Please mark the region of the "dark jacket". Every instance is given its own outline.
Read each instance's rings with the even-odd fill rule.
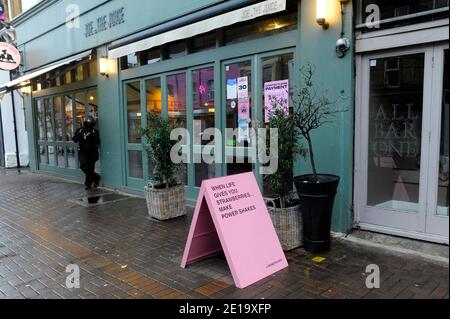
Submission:
[[[96,129],[92,128],[81,128],[76,131],[72,140],[74,142],[79,144],[79,148],[80,152],[90,152],[99,154],[98,153],[98,148],[100,144],[100,138],[99,133]]]

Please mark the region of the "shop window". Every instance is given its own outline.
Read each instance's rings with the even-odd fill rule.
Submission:
[[[79,92],[75,94],[75,101],[76,119],[76,123],[77,127],[75,129],[81,128],[86,117],[85,104],[86,106],[86,96],[84,92]]]
[[[187,100],[186,75],[187,74],[183,73],[167,76],[167,98],[168,110],[169,118],[173,126],[179,128],[187,128],[187,116],[186,112],[187,108]],[[187,182],[187,166],[186,164],[184,171],[179,174],[178,179],[182,182],[186,184]],[[187,148],[185,151],[188,152]]]
[[[37,110],[37,129],[38,127],[37,133],[37,137],[39,141],[43,141],[46,140],[46,136],[45,123],[44,124],[45,118],[45,114],[44,101],[42,100],[37,100],[36,104]]]
[[[140,144],[142,140],[140,131],[142,118],[140,98],[141,91],[140,88],[140,82],[135,82],[127,84],[127,112],[128,134],[128,143],[133,144]]]
[[[83,65],[80,65],[76,67],[75,72],[75,80],[76,82],[83,81],[85,78],[84,74],[84,70]]]
[[[297,13],[297,2],[295,1],[288,4],[287,10],[281,13],[253,20],[254,21],[240,23],[225,29],[225,41],[226,45],[238,43],[250,40],[272,35],[291,30],[296,29],[298,20]]]
[[[201,157],[202,147],[197,147],[201,145],[214,144],[214,137],[212,140],[203,140],[205,130],[216,127],[215,122],[215,114],[216,110],[214,96],[211,92],[214,88],[214,67],[196,70],[192,72],[193,86],[193,90],[192,94],[193,98],[194,118],[194,138],[195,152],[194,156],[198,158],[195,165],[195,182],[197,187],[200,187],[203,180],[216,177],[215,170],[215,163],[209,164],[202,161]]]
[[[217,48],[216,47],[217,37],[217,33],[218,32],[214,31],[209,33],[195,37],[193,39],[193,52],[201,52],[213,49]]]
[[[270,110],[275,106],[273,104],[286,108],[286,112],[293,112],[293,83],[294,57],[292,53],[279,55],[262,59],[263,85],[262,89],[263,95],[262,99],[264,104],[263,111],[263,118],[266,125],[268,124]],[[274,195],[270,192],[270,187],[266,179],[264,180],[263,187],[264,196],[271,197]],[[293,185],[293,179],[285,181],[287,185]],[[272,94],[268,92],[273,92]]]
[[[391,28],[416,23],[431,21],[437,19],[448,18],[448,10],[440,11],[435,9],[444,9],[449,7],[449,0],[400,0],[396,1],[382,0],[362,0],[358,2],[360,6],[359,11],[361,14],[362,19],[361,23],[365,23],[366,19],[372,14],[370,11],[366,13],[366,8],[371,5],[377,5],[380,9],[380,20],[394,19],[393,21],[381,23],[380,28],[366,28],[362,31],[375,31],[386,28]],[[430,13],[422,16],[411,17],[411,15],[419,13],[426,13]]]
[[[61,146],[57,146],[56,149],[56,154],[57,166],[61,168],[65,168],[66,167],[65,152],[65,147]]]
[[[396,88],[400,87],[400,59],[387,59],[385,62],[385,84],[387,88]]]
[[[53,106],[53,102],[52,100],[47,98],[48,99],[44,99],[45,111],[46,131],[46,136],[47,136],[46,140],[52,142],[55,140],[54,137],[54,120],[53,115],[54,117]]]
[[[49,146],[47,147],[48,153],[48,165],[53,167],[56,166],[56,160],[55,155],[56,157],[55,148],[54,146]]]
[[[88,78],[95,77],[96,77],[99,71],[98,68],[98,60],[94,58],[94,59],[91,60],[86,64],[88,69]]]
[[[66,140],[70,142],[72,140],[74,133],[74,124],[73,107],[73,103],[72,96],[70,95],[66,95],[63,97],[64,101],[65,115],[66,135]]]
[[[226,127],[234,130],[234,135],[226,135],[227,170],[227,174],[230,175],[253,171],[253,159],[247,156],[238,154],[237,150],[250,147],[252,146],[251,141],[250,130],[253,126],[252,117],[253,110],[252,101],[252,65],[250,61],[246,61],[238,63],[230,64],[225,66],[226,72]]]
[[[164,53],[163,58],[166,59],[172,59],[181,57],[186,55],[187,53],[187,49],[186,42],[184,41],[179,41],[168,45],[165,49],[163,55]]]
[[[38,150],[39,148],[39,154],[38,159],[39,157],[39,163],[45,165],[49,164],[48,163],[47,148],[45,145],[39,145]]]
[[[143,165],[142,152],[140,151],[128,151],[129,167],[129,176],[133,178],[137,178],[142,179],[143,177]]]
[[[56,141],[60,142],[65,140],[64,133],[64,113],[60,96],[58,96],[53,98],[54,107],[55,111],[55,125]]]
[[[154,49],[153,49],[142,52],[139,55],[139,59],[140,65],[147,65],[159,62],[160,60],[161,62],[161,52],[159,47]]]
[[[98,103],[97,92],[95,89],[87,92],[87,115],[90,116],[94,117],[97,121],[96,127],[98,130],[99,124]]]
[[[147,121],[148,121],[147,126],[149,126],[150,115],[155,114],[162,114],[162,91],[161,82],[160,78],[153,78],[155,79],[150,79],[146,81],[146,92],[147,114],[148,112]],[[154,162],[152,160],[149,155],[148,160],[148,169],[149,177],[152,179],[155,166]]]

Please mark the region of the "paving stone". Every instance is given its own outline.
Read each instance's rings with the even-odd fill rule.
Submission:
[[[299,249],[286,253],[290,267],[243,290],[235,288],[225,257],[219,256],[199,262],[186,269],[179,268],[192,216],[191,208],[188,217],[166,222],[149,220],[145,200],[139,198],[88,208],[72,204],[69,200],[87,195],[82,185],[48,177],[26,173],[20,175],[0,170],[0,299],[14,298],[21,299],[78,299],[82,298],[123,299],[149,299],[153,298],[174,299],[238,298],[273,299],[343,299],[350,298],[383,299],[388,298],[449,299],[449,275],[448,268],[410,257],[398,256],[380,250],[335,240],[331,251],[322,256],[327,259],[320,265],[311,260],[316,256]],[[381,270],[381,289],[369,290],[365,285],[365,269],[368,264],[378,264]],[[81,273],[81,289],[66,289],[67,265],[79,265]]]

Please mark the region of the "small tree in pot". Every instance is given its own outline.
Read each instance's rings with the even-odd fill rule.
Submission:
[[[171,140],[171,132],[173,128],[169,120],[158,115],[152,114],[148,114],[149,122],[149,127],[141,131],[147,141],[149,158],[154,164],[153,178],[149,182],[145,189],[147,204],[150,217],[160,220],[166,220],[186,215],[185,186],[178,182],[177,177],[178,173],[182,170],[182,166],[173,162],[170,156],[172,148],[177,142]]]
[[[298,201],[294,200],[293,186],[293,164],[297,155],[305,155],[305,151],[299,141],[294,125],[294,116],[287,111],[288,101],[274,96],[270,97],[271,109],[266,111],[269,112],[269,121],[268,128],[278,130],[278,168],[276,172],[265,177],[271,191],[276,198],[268,202],[268,210],[283,248],[286,252],[287,251],[303,246],[303,232],[302,225],[303,223],[300,208]],[[269,148],[271,144],[268,140],[266,144]],[[266,138],[271,139],[270,134]]]
[[[334,122],[332,120],[336,114],[345,111],[336,109],[336,103],[328,98],[326,90],[317,90],[314,84],[313,80],[315,69],[310,63],[306,67],[302,68],[303,84],[299,89],[295,99],[296,108],[294,116],[294,120],[295,126],[302,137],[306,140],[309,150],[309,157],[313,173],[308,175],[304,175],[295,177],[294,181],[301,204],[304,223],[304,231],[305,249],[314,253],[329,250],[331,241],[330,239],[332,215],[335,197],[340,179],[338,176],[327,174],[320,174],[317,169],[311,133],[326,124]]]

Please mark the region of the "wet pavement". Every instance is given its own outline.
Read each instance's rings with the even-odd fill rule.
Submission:
[[[312,255],[301,249],[286,253],[290,267],[243,290],[235,288],[226,261],[222,255],[199,262],[186,269],[179,267],[192,216],[192,208],[188,216],[165,222],[154,221],[148,217],[145,199],[133,197],[122,197],[103,189],[87,192],[82,185],[63,180],[29,173],[25,171],[21,174],[0,169],[0,299],[17,298],[39,299],[44,298],[105,298],[156,298],[173,299],[196,298],[316,299],[339,298],[440,298],[449,299],[449,275],[448,266],[431,263],[424,260],[364,246],[338,239],[334,239],[332,251],[322,255]],[[368,289],[366,285],[366,267],[372,264],[378,265],[381,272],[381,289]],[[80,289],[70,289],[66,287],[67,265],[78,265],[81,272]],[[324,257],[324,261],[319,262],[315,257]]]

